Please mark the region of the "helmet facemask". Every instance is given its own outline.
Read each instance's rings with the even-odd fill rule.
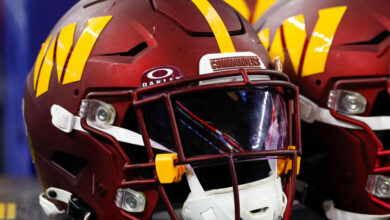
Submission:
[[[133,130],[142,134],[145,147],[130,144],[116,143],[116,146],[126,145],[125,153],[128,160],[124,166],[125,176],[119,188],[130,189],[144,195],[146,200],[156,201],[157,194],[173,220],[179,211],[184,219],[212,218],[227,219],[239,218],[246,219],[257,219],[282,217],[286,207],[289,214],[292,205],[293,185],[296,169],[297,150],[289,150],[288,145],[299,144],[298,131],[292,136],[291,130],[299,128],[299,122],[290,110],[297,107],[295,87],[285,81],[285,76],[275,71],[233,71],[222,74],[216,73],[182,80],[126,92],[114,92],[119,96],[132,96],[133,102],[123,122],[123,128],[138,129],[133,120],[138,119],[139,130]],[[171,160],[173,172],[167,172],[159,165],[159,155],[172,155]],[[292,166],[290,171],[284,169],[277,163],[289,159]],[[275,81],[250,79],[262,74],[267,79],[280,79]],[[224,83],[203,83],[212,79],[228,80]],[[147,186],[152,186],[154,193],[148,194],[143,192]],[[231,82],[228,77],[239,76],[244,80]],[[157,206],[157,210],[152,218],[158,218],[161,207]],[[138,214],[125,212],[122,207],[121,212],[124,216]],[[83,127],[88,130],[89,124],[84,120]],[[165,175],[173,175],[171,180],[167,180]],[[282,172],[288,175],[279,176]],[[107,95],[114,95],[110,91]],[[182,176],[184,169],[186,175]],[[283,189],[287,191],[285,196]]]

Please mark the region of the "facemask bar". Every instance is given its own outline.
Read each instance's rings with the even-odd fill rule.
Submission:
[[[239,159],[243,159],[264,158],[274,156],[287,158],[291,158],[292,164],[292,171],[295,171],[297,166],[297,156],[301,155],[299,115],[294,113],[299,112],[298,97],[298,89],[292,84],[286,81],[289,79],[283,74],[279,72],[271,70],[241,70],[240,72],[236,71],[203,75],[192,78],[187,78],[169,83],[162,84],[151,87],[141,88],[133,91],[93,92],[88,94],[87,99],[110,97],[129,97],[133,103],[147,152],[151,162],[139,164],[132,164],[120,144],[116,139],[109,135],[88,125],[85,119],[81,120],[82,128],[93,134],[101,136],[113,144],[123,158],[125,162],[123,169],[126,172],[131,170],[151,168],[155,168],[154,155],[147,131],[145,122],[143,118],[141,107],[146,104],[163,99],[168,110],[172,124],[172,129],[175,141],[178,158],[175,162],[176,165],[181,165],[199,163],[206,163],[211,160],[222,159],[228,162],[231,171],[231,175],[233,186],[235,214],[237,220],[240,219],[239,193],[237,179],[234,166],[234,160]],[[288,117],[288,130],[290,134],[296,134],[293,137],[289,134],[288,144],[297,146],[297,150],[273,150],[254,152],[241,152],[232,154],[212,155],[201,156],[190,158],[186,158],[182,148],[172,104],[171,97],[183,93],[211,89],[239,87],[244,86],[275,86],[283,88],[286,92],[285,96],[289,97],[286,102]],[[120,186],[121,188],[144,185],[147,184],[155,186],[161,199],[165,205],[169,214],[172,219],[178,219],[163,187],[159,182],[156,173],[153,179],[131,180],[123,179]],[[294,184],[296,176],[296,172],[292,172],[286,182],[285,190],[288,200],[284,218],[289,219],[292,207],[294,190]],[[242,76],[243,80],[239,82],[234,82],[219,84],[213,84],[198,86],[200,81],[231,76]],[[268,75],[272,80],[251,81],[248,75]],[[120,209],[122,215],[129,219],[137,219],[136,217]],[[151,217],[152,212],[144,214]],[[146,96],[146,94],[148,98],[139,99]],[[144,212],[149,212],[146,208]]]
[[[372,171],[373,174],[381,174],[390,172],[390,166],[382,166],[381,161],[386,157],[390,156],[390,150],[384,150],[383,144],[370,126],[363,122],[353,118],[346,115],[341,114],[330,108],[330,112],[332,116],[339,120],[341,120],[357,126],[363,129],[369,136],[373,141],[377,147],[377,152],[374,167]],[[353,86],[362,85],[366,86],[368,85],[376,87],[382,87],[386,89],[390,89],[390,83],[388,78],[384,77],[377,77],[379,78],[361,79],[348,79],[340,80],[334,85],[332,89],[344,89],[345,87],[353,85]],[[390,204],[380,199],[369,193],[369,196],[372,201],[390,210]]]

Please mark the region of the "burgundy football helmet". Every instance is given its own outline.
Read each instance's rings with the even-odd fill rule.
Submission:
[[[335,1],[327,0],[283,0],[277,2],[254,25],[256,31],[272,58],[278,57],[284,64],[284,70],[295,84],[299,86],[302,97],[300,101],[301,117],[304,122],[302,126],[303,150],[303,157],[301,178],[320,193],[333,201],[324,203],[324,208],[328,217],[334,219],[358,219],[373,218],[390,219],[390,79],[389,75],[390,53],[389,49],[390,43],[390,1],[348,0]]]
[[[59,21],[43,44],[33,68],[27,78],[24,100],[24,114],[34,163],[44,191],[40,197],[40,204],[48,216],[65,212],[74,219],[180,219],[220,219],[276,219],[290,216],[294,190],[294,183],[300,152],[299,136],[298,97],[297,88],[289,82],[286,75],[274,69],[267,54],[248,22],[225,3],[218,0],[108,0],[104,1],[80,1]]]

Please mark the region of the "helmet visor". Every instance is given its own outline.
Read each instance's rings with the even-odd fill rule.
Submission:
[[[285,105],[281,95],[276,89],[254,87],[256,88],[244,88],[208,91],[181,96],[173,100],[173,105],[179,132],[184,152],[187,157],[235,152],[270,150],[282,149],[285,145],[287,141],[287,122]]]
[[[186,157],[191,157],[220,154],[254,151],[275,150],[284,149],[287,144],[287,115],[284,97],[278,88],[270,87],[247,87],[243,88],[235,88],[207,90],[176,95],[172,97],[172,105],[183,151]],[[159,101],[142,107],[149,138],[176,153],[175,145],[170,117],[164,101]],[[239,185],[265,178],[276,171],[276,157],[254,159],[237,161],[235,165]],[[206,190],[229,187],[230,172],[227,162],[216,161],[205,164],[192,164],[200,181]],[[156,153],[161,153],[158,149]]]

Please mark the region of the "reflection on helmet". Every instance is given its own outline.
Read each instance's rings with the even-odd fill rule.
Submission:
[[[266,67],[270,66],[270,59],[249,24],[224,2],[216,0],[150,0],[127,1],[108,0],[91,2],[79,1],[55,26],[39,52],[34,68],[27,77],[24,99],[24,113],[35,166],[44,190],[38,200],[47,215],[54,216],[65,212],[74,219],[266,219],[290,218],[298,155],[300,154],[297,90],[284,74]],[[288,161],[293,165],[279,176],[279,161]]]
[[[225,2],[231,6],[236,10],[246,19],[251,23],[253,23],[257,21],[265,12],[268,8],[272,6],[276,1],[277,0],[224,0]]]
[[[284,70],[295,84],[300,87],[301,96],[300,103],[301,117],[303,121],[303,144],[305,155],[303,160],[301,178],[311,186],[309,190],[317,199],[334,200],[323,203],[327,217],[333,219],[390,219],[390,163],[389,159],[390,151],[389,133],[390,129],[390,91],[388,75],[389,71],[390,55],[387,49],[389,45],[389,32],[387,23],[390,19],[390,13],[383,8],[389,8],[389,1],[330,1],[326,0],[306,1],[282,1],[268,10],[254,25],[262,42],[266,45],[271,58],[279,57],[284,64]]]
[[[220,91],[210,91],[183,96],[174,101],[174,107],[184,150],[185,155],[189,157],[207,154],[215,154],[250,151],[271,150],[283,149],[287,142],[286,138],[286,115],[284,101],[277,92],[264,88],[250,88],[248,89],[243,89]],[[165,133],[160,132],[168,130],[170,126],[168,114],[163,114],[160,109],[164,108],[164,103],[156,103],[144,108],[144,116],[145,116],[150,138],[166,146],[175,146],[173,138],[167,138]]]

